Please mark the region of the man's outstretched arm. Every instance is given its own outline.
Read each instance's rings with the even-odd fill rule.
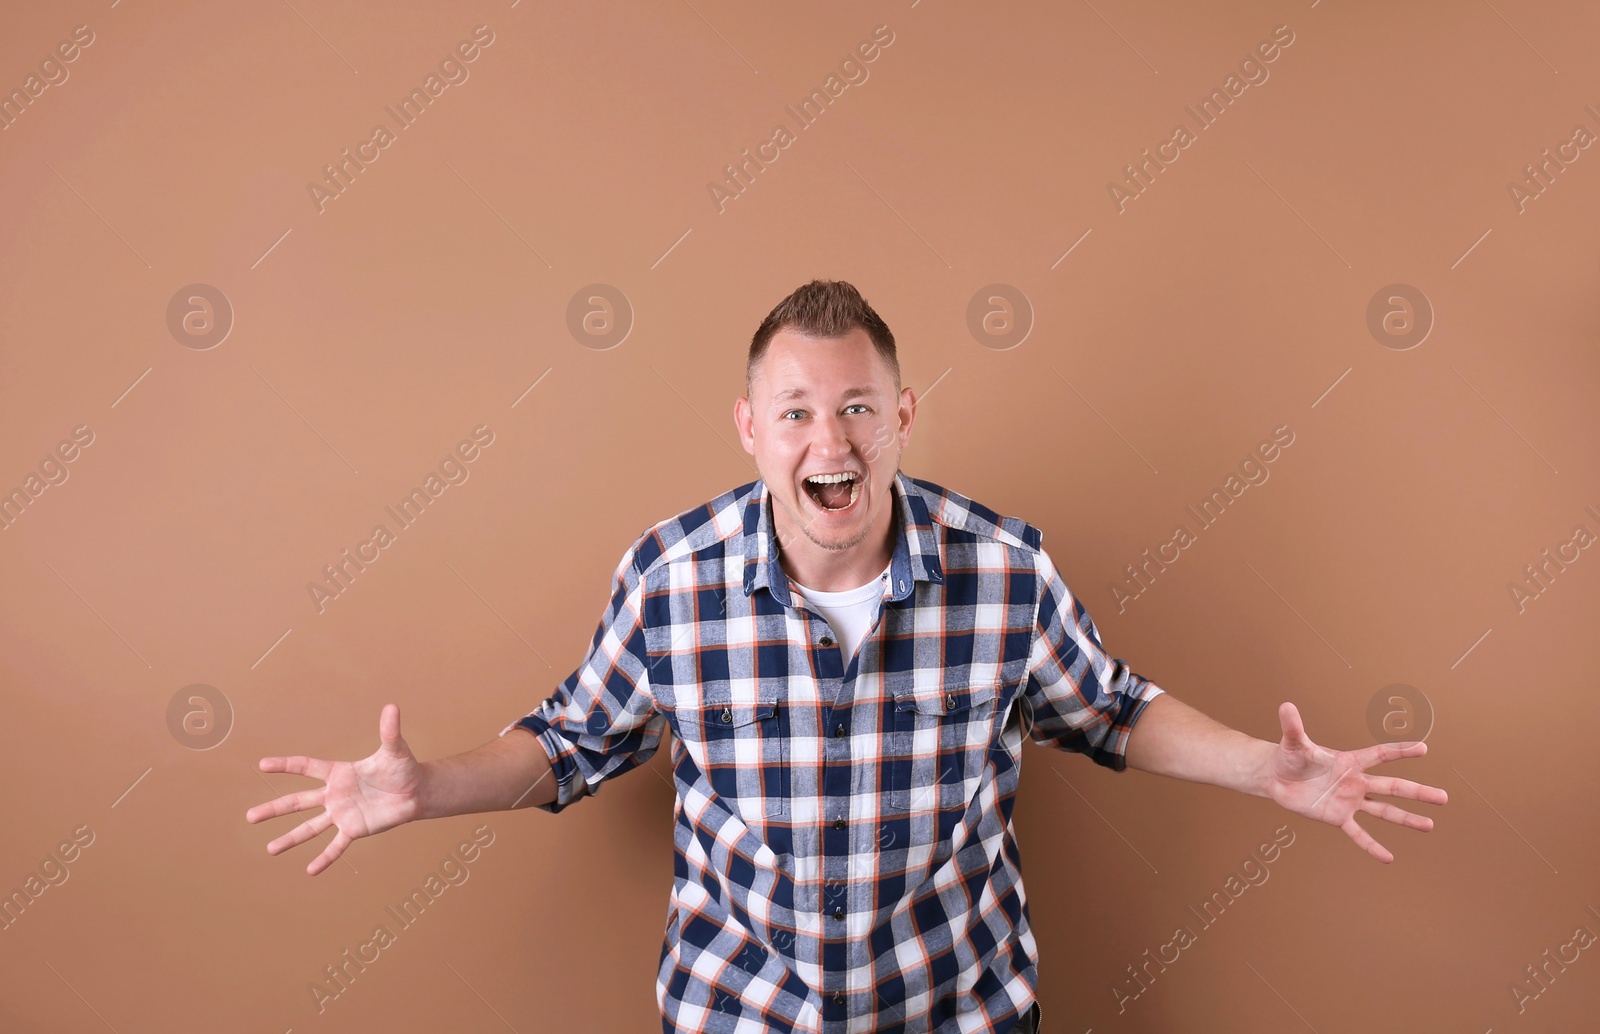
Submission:
[[[1279,706],[1282,740],[1275,745],[1222,725],[1166,693],[1147,704],[1133,728],[1126,747],[1127,766],[1180,779],[1211,784],[1270,799],[1297,814],[1341,828],[1357,845],[1382,862],[1391,862],[1394,856],[1354,820],[1358,810],[1415,830],[1430,831],[1434,821],[1387,802],[1372,799],[1372,795],[1405,798],[1442,806],[1448,799],[1443,789],[1399,778],[1369,775],[1367,770],[1388,761],[1425,755],[1427,745],[1419,741],[1379,744],[1354,751],[1337,751],[1313,743],[1306,734],[1297,709],[1288,701]]]
[[[435,818],[470,813],[507,810],[548,805],[557,798],[557,787],[548,753],[533,734],[522,728],[522,735],[505,734],[475,749],[421,765],[418,818]]]
[[[331,865],[355,839],[376,834],[409,821],[469,813],[548,805],[558,794],[548,753],[532,734],[503,735],[471,751],[427,763],[418,762],[400,732],[399,706],[389,703],[380,714],[380,748],[367,758],[352,762],[297,756],[264,757],[258,762],[262,772],[287,772],[324,781],[321,787],[291,793],[247,810],[245,818],[252,823],[321,807],[322,811],[266,845],[273,856],[337,827],[336,835],[306,867],[313,876]]]
[[[1128,767],[1184,780],[1209,784],[1256,796],[1268,797],[1264,772],[1277,745],[1225,726],[1167,693],[1149,701],[1129,736],[1125,756]]]
[[[322,780],[323,786],[285,795],[246,811],[249,823],[320,808],[324,809],[267,845],[274,856],[337,826],[334,837],[306,869],[312,876],[326,869],[354,841],[415,819],[538,806],[554,812],[591,793],[598,782],[647,761],[660,741],[665,723],[655,712],[647,694],[646,650],[639,606],[641,588],[635,544],[624,555],[613,577],[611,599],[582,664],[537,710],[475,750],[420,764],[401,735],[398,705],[386,704],[379,717],[380,747],[369,757],[353,762],[294,756],[263,757],[258,765],[263,772],[286,772]]]

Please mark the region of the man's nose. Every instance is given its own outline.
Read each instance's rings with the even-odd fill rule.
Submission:
[[[813,449],[830,457],[847,455],[852,449],[852,444],[846,432],[843,422],[834,416],[823,416],[816,423],[816,434],[811,445]]]

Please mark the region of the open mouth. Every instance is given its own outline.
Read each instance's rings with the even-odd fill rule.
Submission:
[[[846,471],[836,473],[811,475],[805,479],[804,483],[807,494],[820,509],[831,512],[848,510],[854,505],[860,495],[861,487],[860,480],[855,472]]]

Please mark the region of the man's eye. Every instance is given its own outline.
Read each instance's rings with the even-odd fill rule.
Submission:
[[[803,415],[805,411],[799,410],[791,410],[783,413],[783,419],[787,419],[798,414],[799,415]]]
[[[847,411],[852,410],[859,410],[865,412],[870,412],[869,407],[863,404],[853,404],[847,407]]]

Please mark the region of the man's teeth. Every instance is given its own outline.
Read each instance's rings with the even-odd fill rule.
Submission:
[[[804,480],[808,488],[816,490],[809,493],[817,504],[824,510],[842,510],[850,508],[856,501],[861,491],[861,483],[857,474],[851,471],[810,475]],[[848,487],[847,498],[836,505],[829,505],[826,494],[829,489],[835,490],[831,493],[837,496],[837,489],[840,485]]]

